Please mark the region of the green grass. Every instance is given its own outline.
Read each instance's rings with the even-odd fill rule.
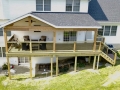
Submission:
[[[2,76],[0,76],[0,90],[120,90],[120,75],[119,78],[114,81],[113,79],[111,83],[107,86],[106,87],[102,85],[106,82],[111,78],[107,77],[115,73],[116,72],[120,72],[120,62],[118,59],[117,61],[117,65],[113,67],[106,68],[102,68],[95,72],[92,72],[88,70],[84,70],[74,73],[69,73],[61,75],[57,77],[42,79],[36,79],[30,80],[32,79],[25,79],[29,76],[24,76],[18,75],[11,77],[16,79],[14,80],[8,80],[8,77]],[[23,77],[25,78],[22,79],[22,77]],[[21,79],[18,79],[16,78],[20,78]]]

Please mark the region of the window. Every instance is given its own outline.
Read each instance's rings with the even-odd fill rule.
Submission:
[[[29,63],[29,57],[19,57],[18,60],[19,58],[19,63]]]
[[[76,31],[65,31],[64,34],[64,41],[76,41]]]
[[[66,0],[66,11],[69,11],[78,12],[80,7],[80,0]]]
[[[1,27],[0,30],[0,36],[3,36],[3,31]],[[7,31],[7,36],[11,36],[11,31]]]
[[[36,0],[36,11],[51,11],[51,0]]]
[[[3,36],[3,31],[1,27],[0,30],[0,36]]]
[[[117,28],[117,26],[102,26],[102,28],[100,29],[98,29],[98,34],[102,36],[116,36]]]
[[[103,27],[99,29],[98,32],[99,35],[103,36],[103,32],[104,26],[101,26]]]
[[[5,47],[0,47],[0,57],[6,57],[6,52]]]

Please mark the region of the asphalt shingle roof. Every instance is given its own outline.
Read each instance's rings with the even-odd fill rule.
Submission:
[[[41,19],[45,20],[45,21],[50,23],[56,26],[100,26],[89,14],[85,13],[72,13],[74,12],[70,13],[64,12],[66,13],[62,12],[45,12],[47,13],[43,12],[32,12],[31,14]]]
[[[95,20],[99,21],[103,21],[116,22],[120,22],[120,0],[91,0],[89,4],[89,13]]]

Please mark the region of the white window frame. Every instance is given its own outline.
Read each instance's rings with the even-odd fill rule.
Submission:
[[[72,11],[67,11],[66,10],[67,9],[65,5],[65,10],[66,12],[79,12],[80,10],[80,3],[79,6],[79,11],[73,11],[74,4],[74,0],[72,0]],[[66,1],[66,6],[67,4],[67,0]],[[80,1],[82,0],[78,0]]]
[[[76,41],[77,40],[77,31],[65,31],[63,32],[63,40],[65,43],[66,41]],[[68,36],[66,36],[68,39],[65,40],[64,38],[65,38],[65,32],[68,32]],[[70,36],[70,33],[72,33],[72,34],[75,33],[75,36]],[[70,38],[70,37],[72,37]],[[71,38],[73,38],[71,39]]]
[[[30,62],[29,61],[29,57],[19,57],[19,64],[27,64]],[[26,61],[24,60],[28,60],[28,62],[26,63]],[[24,61],[21,63],[22,59]],[[26,59],[26,58],[27,58],[28,59]]]
[[[108,36],[112,36],[111,33],[112,27],[115,26],[118,28],[118,26],[116,25],[101,25],[103,26],[103,35],[101,36],[107,36],[104,34],[105,32],[105,26],[110,26],[110,31]],[[116,29],[116,33],[117,35],[117,31]],[[115,36],[116,36],[116,35],[115,34]]]
[[[6,54],[3,50],[3,47],[0,47],[0,52],[2,56],[0,57],[4,57],[4,55],[3,55],[4,53],[6,58]],[[5,46],[4,48],[6,49]]]
[[[43,5],[42,3],[43,7],[43,10],[37,10],[37,5],[41,5],[39,4],[36,3],[36,11],[45,11],[44,8],[44,4],[45,6],[44,1],[44,0],[43,1]],[[50,10],[47,10],[50,11],[51,11],[51,0],[50,1]],[[47,11],[46,11],[46,12],[47,12]]]

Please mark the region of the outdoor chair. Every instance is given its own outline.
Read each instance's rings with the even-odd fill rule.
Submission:
[[[40,49],[42,50],[46,50],[46,43],[40,43]],[[41,41],[46,41],[46,36],[40,36],[42,37],[38,40]]]

